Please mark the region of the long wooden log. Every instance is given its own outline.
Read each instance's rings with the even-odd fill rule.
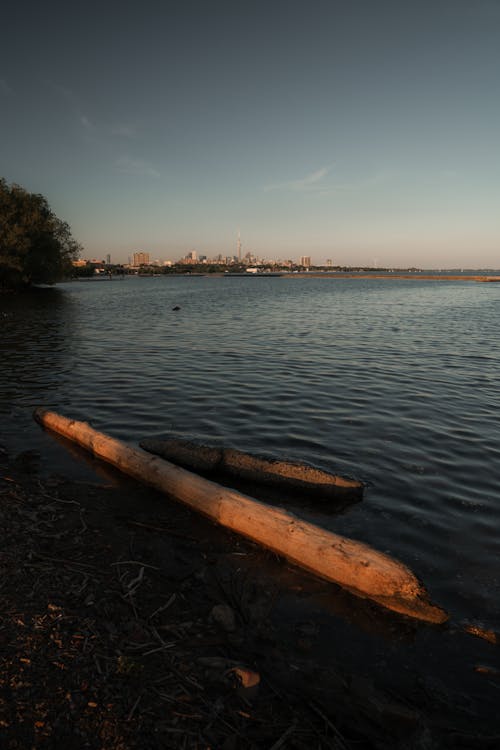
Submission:
[[[391,610],[432,623],[441,623],[449,619],[445,611],[429,602],[425,589],[412,572],[400,562],[359,542],[335,534],[300,519],[284,510],[270,506],[233,490],[221,486],[158,457],[94,430],[88,423],[72,420],[49,410],[37,408],[33,416],[42,425],[73,441],[127,474],[164,492],[222,525],[259,543],[318,576],[340,585],[358,596],[370,599]]]

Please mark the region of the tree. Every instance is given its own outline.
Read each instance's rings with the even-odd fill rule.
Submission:
[[[9,186],[5,180],[0,177],[0,288],[20,288],[42,283],[52,284],[64,277],[70,270],[72,260],[78,257],[81,247],[72,237],[69,225],[54,214],[44,196],[28,192],[18,185],[13,184]]]

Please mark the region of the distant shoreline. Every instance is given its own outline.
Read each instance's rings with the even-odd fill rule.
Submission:
[[[202,273],[148,274],[107,275],[75,278],[68,280],[74,282],[102,282],[132,278],[142,279],[147,278],[225,278],[280,278],[295,279],[318,278],[333,280],[358,279],[410,280],[415,281],[423,280],[440,281],[464,281],[487,282],[500,282],[500,274],[491,276],[475,274],[474,275],[448,274],[390,273],[322,272],[284,272],[246,273],[242,272],[234,273]]]
[[[389,279],[410,280],[414,281],[423,280],[450,281],[465,281],[488,282],[500,282],[500,276],[460,275],[422,274],[380,274],[372,273],[368,274],[364,273],[345,273],[333,274],[313,272],[307,273],[282,274],[287,278],[306,278],[311,277],[315,278],[336,279]]]

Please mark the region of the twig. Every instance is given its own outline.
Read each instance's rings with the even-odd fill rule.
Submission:
[[[145,567],[141,567],[138,575],[130,581],[127,585],[128,591],[128,595],[132,595],[137,589],[143,581]]]
[[[186,682],[200,690],[203,691],[205,690],[204,686],[199,683],[198,681],[193,678],[183,674],[175,667],[171,663],[169,666],[170,671],[178,677],[182,682]]]
[[[145,568],[149,568],[155,570],[159,570],[161,569],[157,567],[140,561],[132,560],[128,560],[124,561],[120,561],[112,563],[111,562],[111,566],[116,566],[130,564],[140,565]]]
[[[93,655],[93,659],[96,666],[97,670],[100,675],[104,674],[103,673],[96,654],[94,653]]]
[[[154,525],[131,520],[127,520],[127,524],[132,526],[136,526],[169,534],[171,536],[192,541],[199,541],[197,538],[181,532],[176,531],[168,527]]]
[[[288,728],[275,743],[271,746],[270,750],[277,750],[283,746],[289,736],[295,731],[297,724],[296,718]]]
[[[174,592],[170,597],[166,603],[166,604],[157,608],[149,617],[149,619],[151,619],[156,615],[170,607],[177,597],[177,594]]]
[[[79,514],[82,527],[81,531],[83,532],[87,531],[87,527],[88,528],[85,522],[83,517],[83,513],[82,509],[80,509]]]
[[[62,558],[55,558],[39,553],[34,552],[33,556],[41,559],[46,560],[57,563],[77,565],[83,567],[90,568],[96,571],[97,566],[79,562],[74,560],[70,560]]]
[[[126,720],[127,722],[131,720],[134,713],[142,697],[142,694],[139,694],[128,715]]]
[[[176,646],[176,645],[175,641],[171,643],[166,643],[163,645],[150,650],[142,654],[143,657],[147,656],[151,654],[171,648]]]
[[[153,633],[159,642],[164,646],[166,645],[166,643],[158,632],[156,628],[154,627],[151,628]]]
[[[320,716],[333,732],[336,738],[341,744],[341,748],[347,750],[347,746],[344,738],[340,732],[327,716],[311,701],[307,703],[311,709]]]

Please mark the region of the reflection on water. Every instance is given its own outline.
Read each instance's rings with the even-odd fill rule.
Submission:
[[[4,441],[14,450],[41,447],[46,468],[78,474],[87,471],[79,459],[69,460],[65,451],[31,422],[31,410],[38,405],[49,406],[123,439],[135,441],[172,432],[257,453],[308,461],[331,471],[357,476],[368,484],[364,500],[339,517],[322,508],[289,506],[295,511],[336,531],[365,541],[404,560],[424,580],[434,600],[449,609],[456,618],[471,617],[497,628],[500,617],[499,522],[500,446],[497,423],[500,400],[500,331],[496,323],[500,300],[500,285],[459,282],[297,279],[159,278],[69,284],[20,298],[8,295],[0,298],[2,353],[2,387],[0,407]]]
[[[72,369],[75,323],[71,299],[59,289],[42,289],[19,295],[4,295],[0,300],[0,314],[2,353],[2,386],[1,403],[2,415],[8,416],[24,406],[33,403],[32,399],[44,399],[50,390],[59,390],[67,381]]]
[[[12,294],[0,295],[0,337],[1,359],[0,419],[3,426],[0,439],[13,453],[36,448],[45,453],[52,467],[60,466],[85,479],[92,477],[90,472],[67,458],[65,449],[59,449],[54,441],[33,430],[32,412],[36,405],[48,403],[52,400],[57,403],[60,393],[69,387],[78,350],[78,309],[71,297],[59,288],[42,288],[18,295]]]

